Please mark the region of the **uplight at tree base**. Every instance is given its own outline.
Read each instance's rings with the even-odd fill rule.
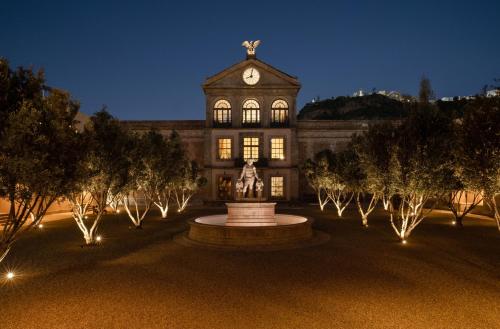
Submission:
[[[12,280],[15,276],[14,272],[10,271],[6,273],[6,277],[8,280]]]
[[[39,224],[38,227],[40,229],[44,228],[43,227],[43,224]]]
[[[96,239],[97,242],[101,242],[102,238],[101,236],[97,236]]]
[[[402,244],[407,244],[407,240],[402,240]]]
[[[451,221],[452,225],[456,225],[456,221],[452,221],[452,223]]]

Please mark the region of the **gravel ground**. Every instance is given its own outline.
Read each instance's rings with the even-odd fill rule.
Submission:
[[[102,223],[103,245],[95,248],[81,248],[81,235],[70,219],[45,223],[44,229],[31,231],[17,243],[0,268],[15,270],[17,276],[10,283],[4,280],[0,288],[0,328],[302,328],[500,328],[500,235],[493,222],[475,219],[466,220],[464,229],[453,228],[443,214],[435,215],[416,228],[407,245],[398,243],[386,218],[379,212],[372,216],[369,229],[363,229],[354,209],[348,210],[342,219],[337,218],[331,208],[322,214],[312,207],[284,211],[316,218],[315,228],[331,235],[331,240],[322,245],[296,250],[259,252],[225,251],[186,247],[171,240],[174,235],[186,229],[185,219],[199,215],[201,210],[192,210],[166,221],[153,214],[145,223],[143,230],[132,229],[123,215],[110,216]],[[203,210],[207,214],[221,211]]]

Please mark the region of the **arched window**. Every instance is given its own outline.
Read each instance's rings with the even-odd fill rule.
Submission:
[[[221,99],[216,102],[214,106],[213,119],[215,124],[230,124],[231,122],[231,107],[230,102],[224,99]]]
[[[272,104],[271,115],[271,124],[278,125],[284,125],[288,124],[288,120],[289,114],[288,116],[289,108],[288,104],[285,100],[279,99],[275,100]]]
[[[250,100],[246,100],[243,104],[242,119],[242,123],[245,124],[256,124],[260,123],[260,106],[259,104],[256,100],[252,99],[248,99]]]

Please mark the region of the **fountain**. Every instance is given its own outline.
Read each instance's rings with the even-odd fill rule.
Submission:
[[[189,221],[190,229],[184,239],[189,244],[215,246],[227,248],[250,247],[280,247],[306,245],[315,235],[311,226],[312,220],[305,217],[285,214],[275,214],[275,202],[266,202],[261,193],[264,185],[258,174],[251,158],[244,166],[236,185],[236,201],[226,203],[227,214],[205,216]]]

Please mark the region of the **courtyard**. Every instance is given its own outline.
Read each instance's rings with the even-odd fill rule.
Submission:
[[[331,236],[324,244],[299,249],[275,251],[231,251],[186,246],[174,241],[174,237],[187,229],[187,220],[201,215],[224,213],[224,209],[191,208],[164,221],[155,211],[145,219],[143,229],[135,229],[124,214],[105,216],[100,228],[102,239],[100,247],[81,247],[84,241],[72,218],[45,222],[43,228],[30,231],[19,240],[2,264],[2,276],[9,269],[17,274],[12,281],[3,279],[0,289],[1,327],[6,328],[500,328],[500,238],[494,222],[476,218],[466,218],[462,230],[452,226],[450,214],[436,212],[416,229],[406,245],[399,243],[383,210],[377,210],[371,218],[369,228],[361,228],[359,216],[353,207],[349,208],[342,218],[338,218],[332,208],[321,212],[316,207],[306,205],[299,207],[277,209],[281,213],[297,214],[315,219],[314,228]]]

